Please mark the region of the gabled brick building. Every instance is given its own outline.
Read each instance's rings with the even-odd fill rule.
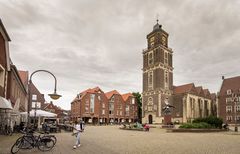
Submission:
[[[88,89],[86,90],[77,95],[75,99],[71,102],[71,117],[73,121],[77,120],[81,118],[87,123],[99,124],[100,123],[118,123],[128,121],[126,122],[131,122],[135,120],[137,118],[133,117],[138,114],[136,113],[131,113],[135,111],[136,111],[137,105],[136,101],[134,100],[134,104],[130,104],[131,99],[136,99],[132,95],[126,94],[122,96],[120,93],[115,90],[105,93],[98,87],[94,87],[96,88]],[[127,117],[125,116],[126,112],[127,111],[129,115]],[[126,109],[126,103],[129,108]]]
[[[124,119],[125,115],[124,112],[125,108],[125,104],[123,99],[119,92],[115,90],[105,93],[106,96],[108,100],[109,108],[109,118],[110,122],[114,122],[116,123],[120,122],[124,122],[125,118]]]
[[[79,94],[76,97],[71,104],[71,116],[73,120],[77,120],[77,119],[81,118],[86,122],[94,123],[95,124],[100,122],[104,123],[108,121],[108,107],[107,98],[104,93],[99,87],[96,87],[92,89],[88,89],[84,91],[83,91]]]
[[[238,77],[235,77],[223,79],[220,91],[218,95],[217,101],[219,112],[219,117],[221,117],[223,119],[224,123],[234,124],[235,123],[240,123],[240,76],[236,76]]]
[[[30,97],[30,101],[31,103],[29,104],[29,108],[31,112],[32,108],[35,108],[35,104],[37,108],[39,108],[43,109],[43,108],[45,101],[44,94],[40,93],[40,92],[37,88],[33,83],[31,83],[27,86],[30,86],[27,88],[30,88],[30,92],[31,96]],[[41,104],[40,105],[40,106],[37,105]]]
[[[131,93],[125,93],[127,94],[123,94],[122,97],[124,101],[125,105],[125,111],[124,111],[126,122],[133,122],[137,120],[138,118],[138,108],[137,104],[136,99]]]
[[[64,110],[58,106],[54,105],[52,101],[49,103],[45,103],[43,104],[43,108],[42,108],[43,110],[57,114],[57,118],[59,119],[59,122],[62,122],[70,117],[67,116],[69,116],[67,111],[65,110]]]

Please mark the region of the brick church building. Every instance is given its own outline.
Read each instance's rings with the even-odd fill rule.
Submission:
[[[171,110],[171,115],[168,120],[173,122],[177,121],[181,123],[191,121],[196,118],[200,117],[204,117],[215,114],[217,112],[212,110],[216,105],[215,106],[216,101],[210,96],[214,96],[217,94],[211,94],[208,89],[202,89],[202,87],[197,87],[192,83],[187,84],[179,86],[173,86],[173,53],[172,49],[168,45],[168,38],[169,34],[164,30],[162,29],[162,25],[159,24],[157,19],[157,22],[154,26],[152,31],[147,36],[147,49],[144,49],[142,53],[143,55],[143,66],[142,70],[143,76],[142,106],[142,122],[152,124],[159,124],[166,123],[167,119],[165,119],[165,113],[163,113],[163,109],[165,106],[165,102],[167,102],[171,105],[176,106],[176,108]]]

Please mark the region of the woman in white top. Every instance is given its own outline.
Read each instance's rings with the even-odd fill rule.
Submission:
[[[73,146],[74,149],[76,149],[76,148],[81,146],[80,141],[80,132],[83,132],[84,130],[84,126],[82,120],[78,123],[76,120],[75,125],[74,129],[77,131],[76,134],[76,145]]]

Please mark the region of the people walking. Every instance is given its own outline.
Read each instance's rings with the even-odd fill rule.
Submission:
[[[79,121],[81,122],[77,122],[76,120],[74,130],[77,132],[73,133],[76,135],[76,143],[73,147],[75,150],[76,148],[81,146],[80,141],[80,133],[84,131],[84,124],[82,120]]]

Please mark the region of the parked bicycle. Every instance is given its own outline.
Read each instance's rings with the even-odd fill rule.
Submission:
[[[43,137],[47,137],[52,139],[54,142],[54,146],[56,144],[57,140],[56,136],[54,135],[48,134],[50,133],[46,131],[46,132],[40,134],[44,134]]]
[[[13,132],[10,126],[1,124],[0,127],[0,134],[5,135],[10,135],[10,137],[13,133]]]
[[[14,144],[11,148],[11,153],[13,154],[17,153],[20,149],[31,149],[36,147],[41,151],[49,151],[53,148],[56,143],[52,138],[51,136],[48,136],[43,133],[41,133],[38,135],[34,135],[34,132],[32,130],[28,130],[26,131],[22,131],[22,132],[24,135],[18,138]]]

